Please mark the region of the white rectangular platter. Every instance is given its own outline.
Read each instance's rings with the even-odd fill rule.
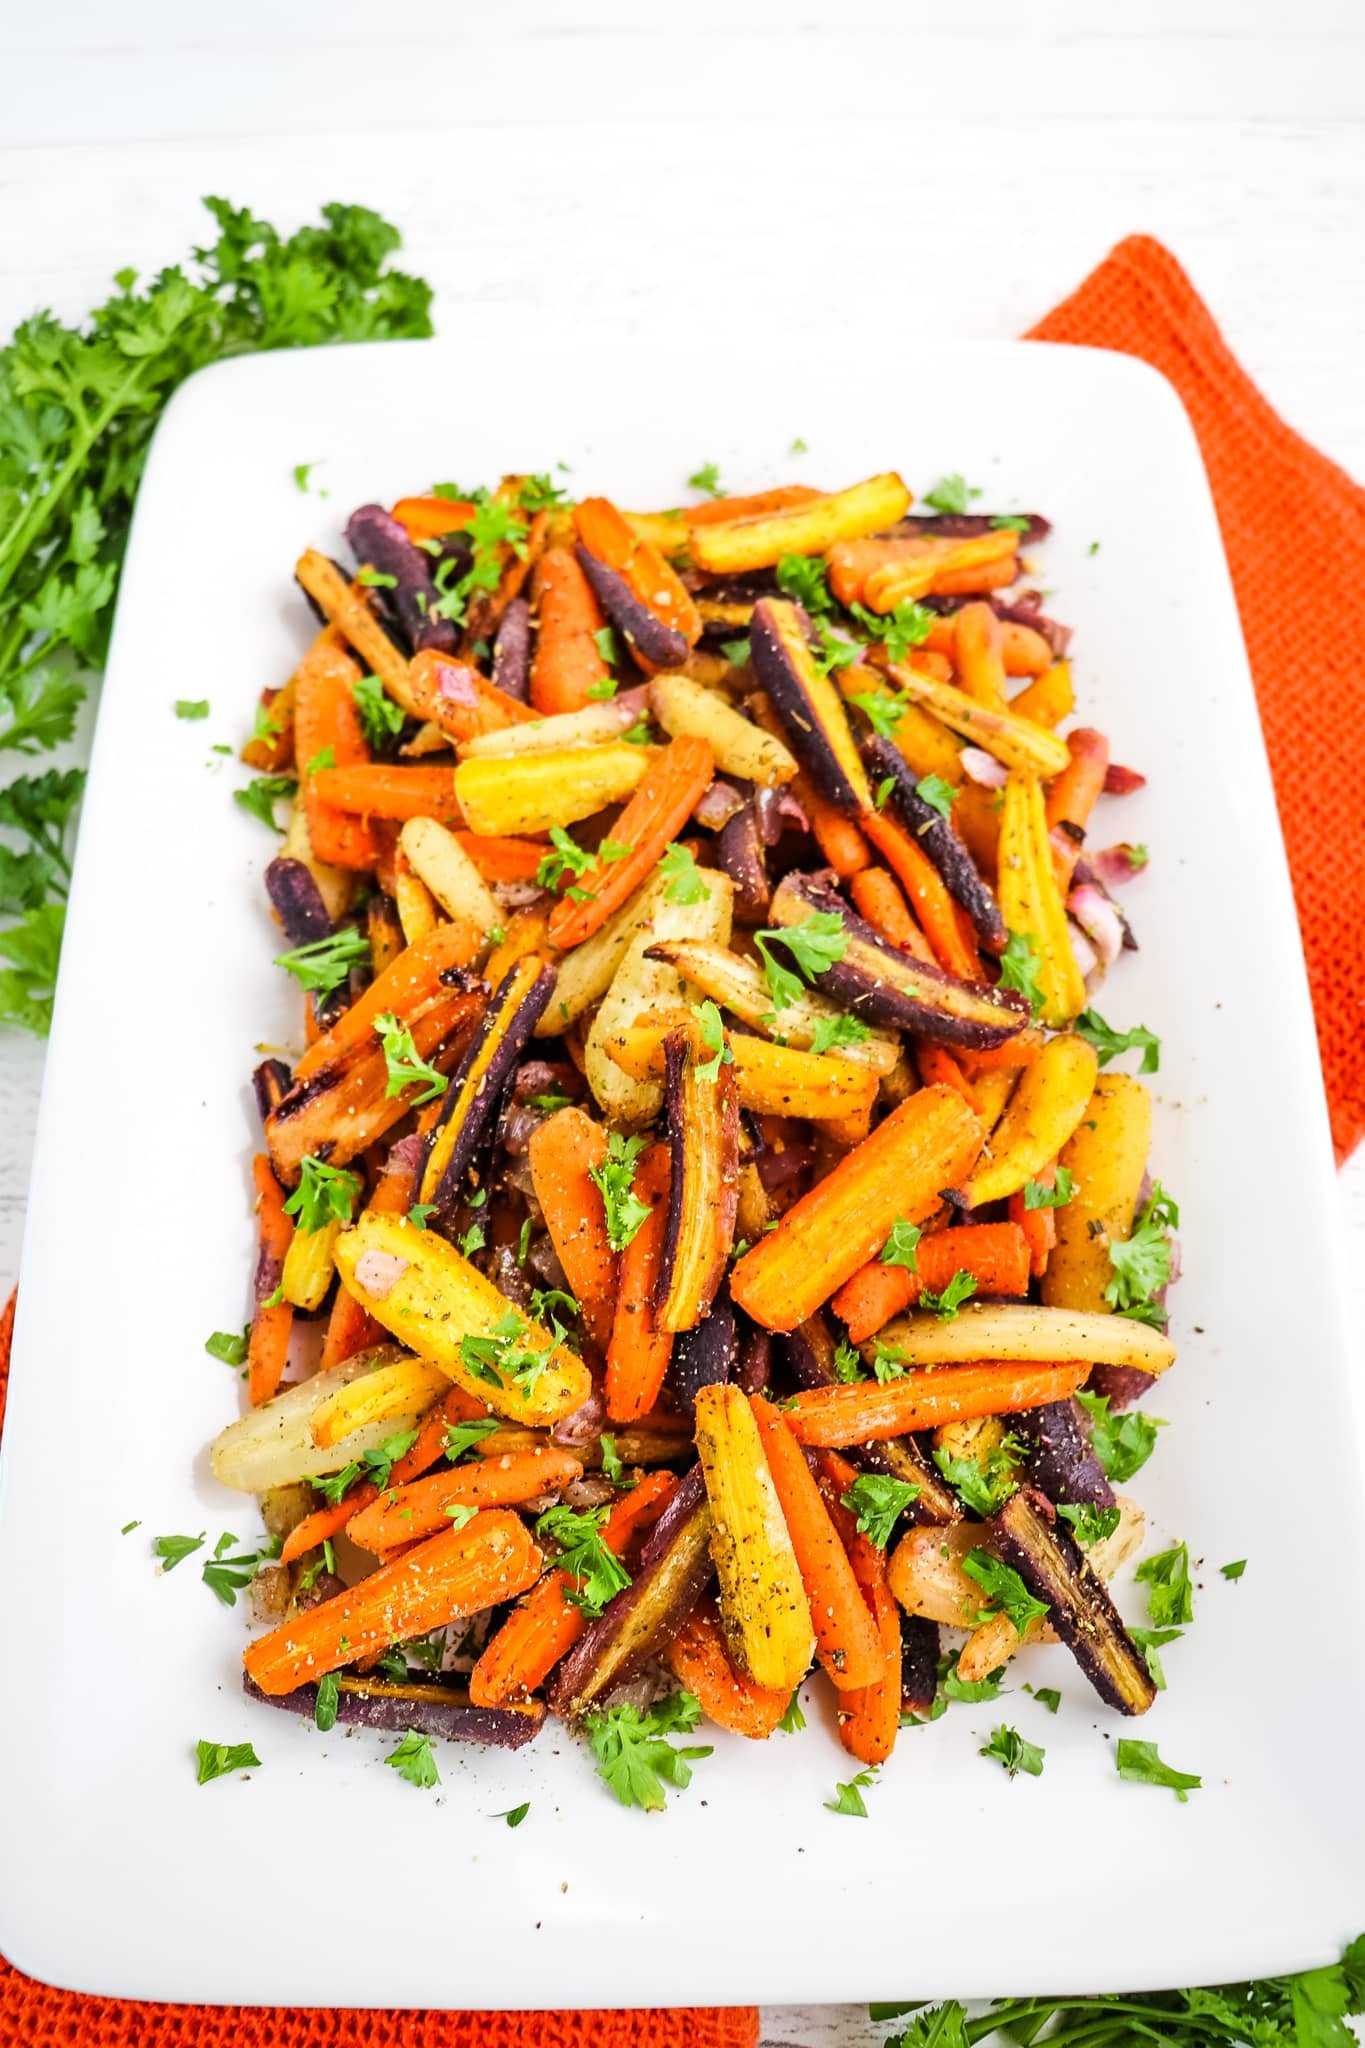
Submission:
[[[0,1800],[10,1841],[0,1882],[0,1950],[38,1977],[88,1990],[177,2000],[510,2007],[916,1998],[1152,1987],[1248,1976],[1326,1961],[1365,1920],[1365,1781],[1352,1763],[1363,1702],[1359,1439],[1338,1308],[1330,1160],[1315,1042],[1282,846],[1226,566],[1193,435],[1174,395],[1152,371],[1112,354],[1020,344],[883,342],[862,374],[781,333],[669,334],[625,349],[611,333],[523,334],[462,308],[459,341],[272,355],[215,368],[184,387],[159,432],[137,513],[98,731],[41,1119],[0,1492]],[[1101,1708],[1061,1649],[1034,1654],[1003,1700],[906,1732],[857,1821],[823,1806],[851,1769],[813,1685],[806,1732],[758,1747],[724,1735],[664,1816],[619,1809],[581,1746],[555,1726],[520,1754],[442,1747],[440,1793],[418,1793],[384,1766],[378,1737],[317,1732],[240,1696],[244,1609],[222,1609],[191,1565],[160,1576],[149,1543],[159,1532],[258,1533],[253,1505],[212,1482],[204,1446],[240,1405],[240,1380],[202,1349],[209,1331],[241,1325],[254,1243],[247,1163],[258,1137],[248,1080],[258,1044],[287,1042],[299,1022],[260,882],[273,842],[229,797],[244,775],[209,743],[242,741],[260,686],[282,680],[313,628],[290,571],[305,543],[331,547],[358,502],[566,462],[573,491],[668,506],[704,459],[738,489],[798,478],[831,488],[894,465],[920,490],[960,469],[995,507],[1045,510],[1050,608],[1074,624],[1079,708],[1150,781],[1097,829],[1149,843],[1153,859],[1127,899],[1141,939],[1098,998],[1110,1020],[1162,1034],[1154,1167],[1182,1202],[1185,1275],[1172,1300],[1181,1360],[1148,1404],[1171,1423],[1133,1489],[1148,1507],[1152,1549],[1184,1537],[1201,1563],[1194,1627],[1165,1656],[1171,1686],[1138,1730]],[[1189,1802],[1117,1780],[1113,1742],[1136,1732],[1205,1783]],[[1047,1747],[1044,1776],[1012,1781],[976,1751],[1002,1718]],[[255,1742],[261,1770],[197,1787],[195,1738]],[[1020,1689],[1023,1676],[1063,1691],[1055,1719]],[[177,722],[176,697],[210,698],[208,723]],[[526,1799],[532,1811],[515,1833],[494,1816]],[[1141,1590],[1122,1580],[1119,1603],[1141,1619]],[[1217,1566],[1248,1558],[1236,1585]]]

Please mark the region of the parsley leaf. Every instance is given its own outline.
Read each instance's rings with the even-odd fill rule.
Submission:
[[[708,998],[693,1008],[703,1045],[714,1057],[695,1065],[696,1079],[714,1082],[718,1079],[721,1065],[733,1063],[733,1055],[727,1042],[720,1012],[715,1002]]]
[[[925,493],[923,502],[942,514],[959,515],[967,513],[970,499],[981,496],[980,490],[967,485],[962,473],[953,473],[942,478],[930,491]]]
[[[1219,1570],[1224,1579],[1233,1582],[1240,1580],[1245,1572],[1247,1560],[1242,1559],[1219,1566]]]
[[[969,1552],[963,1560],[963,1570],[980,1585],[990,1604],[979,1613],[977,1620],[990,1613],[1005,1613],[1022,1636],[1034,1619],[1042,1619],[1049,1611],[1047,1603],[1037,1600],[1028,1590],[1019,1573],[983,1549],[977,1548]]]
[[[865,717],[877,735],[894,741],[898,729],[905,715],[906,702],[884,691],[856,693],[848,699]],[[894,788],[894,776],[889,779]]]
[[[328,996],[348,979],[352,967],[368,965],[371,957],[369,939],[355,926],[343,926],[318,940],[312,941],[275,957],[273,964],[282,967],[295,978],[302,989],[316,991],[320,998]]]
[[[639,1481],[630,1477],[617,1449],[616,1438],[612,1433],[603,1432],[599,1439],[602,1472],[606,1479],[622,1490],[632,1489]]]
[[[462,1362],[476,1377],[500,1386],[516,1386],[525,1392],[531,1391],[550,1363],[555,1346],[563,1334],[559,1324],[552,1323],[551,1344],[537,1349],[527,1343],[528,1328],[516,1310],[509,1307],[499,1318],[487,1335],[466,1334],[460,1339],[459,1354]]]
[[[210,713],[210,700],[193,700],[179,699],[174,702],[175,715],[178,719],[188,721],[198,721],[208,717]]]
[[[448,1078],[419,1056],[411,1033],[391,1011],[375,1018],[374,1029],[382,1043],[387,1069],[386,1097],[397,1097],[408,1086],[421,1085],[424,1092],[411,1098],[411,1107],[420,1107],[444,1093],[449,1085]]]
[[[491,1816],[504,1819],[509,1828],[514,1829],[522,1823],[530,1811],[530,1802],[523,1802],[511,1809],[504,1810]]]
[[[204,1348],[208,1355],[234,1366],[240,1366],[246,1362],[251,1325],[247,1325],[241,1333],[216,1331],[205,1342]]]
[[[899,1518],[920,1494],[920,1486],[888,1475],[866,1473],[859,1476],[841,1497],[843,1505],[855,1514],[857,1530],[867,1536],[876,1548],[885,1550]]]
[[[982,1458],[955,1456],[942,1446],[933,1451],[934,1462],[943,1477],[972,1512],[984,1518],[997,1510],[1017,1489],[1016,1469],[1024,1455],[1024,1448],[1015,1437],[1007,1435],[999,1443],[992,1445]]]
[[[197,1762],[196,1783],[203,1785],[221,1776],[245,1769],[262,1767],[251,1743],[227,1745],[200,1739],[196,1744]]]
[[[1135,1644],[1142,1650],[1152,1681],[1158,1690],[1168,1689],[1162,1661],[1159,1654],[1160,1649],[1182,1638],[1184,1633],[1183,1629],[1171,1628],[1156,1630],[1129,1624],[1127,1631]]]
[[[284,830],[277,823],[274,807],[281,799],[294,797],[298,785],[294,778],[284,775],[257,776],[243,788],[233,791],[234,801],[251,815],[276,831]]]
[[[900,1351],[879,1339],[874,1344],[872,1364],[873,1374],[880,1385],[903,1376],[905,1369],[905,1357]]]
[[[621,1251],[631,1243],[652,1209],[634,1193],[633,1184],[635,1165],[645,1145],[644,1137],[627,1137],[614,1129],[608,1133],[608,1151],[606,1159],[590,1170],[590,1178],[602,1193],[609,1245],[613,1251]]]
[[[1042,1006],[1043,996],[1039,980],[1042,962],[1034,935],[1012,933],[1000,957],[999,986],[1015,990],[1027,996],[1035,1015]]]
[[[1030,519],[1024,515],[997,514],[990,516],[988,523],[991,529],[1012,531],[1023,533],[1029,531]]]
[[[333,1220],[345,1225],[351,1221],[355,1203],[362,1190],[362,1181],[359,1175],[346,1169],[334,1167],[316,1156],[308,1155],[301,1160],[299,1184],[284,1204],[285,1212],[298,1218],[297,1227],[305,1232],[317,1231]]]
[[[1121,1522],[1121,1511],[1118,1506],[1102,1507],[1088,1503],[1069,1503],[1058,1505],[1058,1515],[1071,1524],[1074,1538],[1082,1549],[1088,1549],[1112,1535]]]
[[[1082,1391],[1076,1396],[1090,1418],[1093,1449],[1108,1479],[1120,1485],[1132,1478],[1148,1460],[1155,1448],[1157,1429],[1167,1426],[1164,1418],[1151,1417],[1135,1409],[1111,1417],[1109,1397]]]
[[[923,1233],[921,1227],[909,1223],[905,1218],[897,1216],[893,1221],[890,1232],[878,1256],[879,1262],[903,1267],[910,1272],[917,1271],[917,1247]]]
[[[876,1769],[866,1769],[846,1783],[835,1783],[835,1799],[823,1802],[825,1809],[840,1815],[865,1818],[869,1815],[861,1791],[876,1784]]]
[[[950,819],[957,792],[953,785],[935,774],[929,774],[919,779],[915,786],[917,795],[943,818]]]
[[[558,1553],[553,1562],[577,1583],[564,1591],[566,1600],[590,1618],[599,1616],[609,1601],[631,1584],[630,1575],[602,1538],[601,1529],[608,1511],[604,1508],[583,1513],[561,1503],[545,1511],[536,1521],[536,1536],[555,1545]]]
[[[1136,1569],[1135,1580],[1148,1586],[1148,1614],[1156,1629],[1184,1625],[1193,1621],[1192,1586],[1188,1546],[1183,1542],[1163,1552],[1143,1560]]]
[[[816,1054],[823,1054],[839,1047],[864,1042],[870,1035],[870,1027],[858,1018],[841,1013],[833,1016],[820,1016],[815,1023],[810,1050]]]
[[[220,1537],[210,1560],[202,1568],[202,1580],[226,1606],[235,1606],[237,1592],[251,1585],[261,1565],[276,1555],[280,1547],[277,1540],[270,1538],[261,1551],[229,1555],[238,1540],[229,1531]]]
[[[902,662],[913,647],[921,645],[932,631],[936,614],[913,600],[904,600],[886,614],[876,613],[855,602],[849,608],[851,615],[873,643],[879,643],[884,647],[887,659],[893,663]]]
[[[860,1354],[847,1339],[841,1338],[836,1345],[832,1363],[835,1382],[843,1384],[854,1384],[866,1378]]]
[[[801,1732],[807,1724],[800,1700],[799,1686],[792,1694],[787,1706],[777,1725],[780,1731],[787,1734]]]
[[[1003,1724],[994,1730],[988,1743],[979,1749],[979,1754],[997,1761],[1012,1779],[1020,1772],[1037,1777],[1042,1775],[1045,1750],[1022,1737],[1017,1731]]]
[[[367,742],[376,752],[383,751],[392,739],[402,732],[405,721],[403,709],[386,693],[382,681],[375,675],[367,675],[357,679],[352,686],[352,696]]]
[[[549,835],[553,851],[542,856],[537,866],[536,881],[541,888],[557,887],[568,873],[576,878],[587,872],[596,864],[597,856],[588,850],[579,846],[567,830],[559,826],[551,826]]]
[[[750,640],[747,636],[721,643],[721,652],[732,666],[741,667],[749,662],[751,654]]]
[[[726,495],[720,486],[718,467],[713,461],[701,464],[687,480],[689,487],[705,494],[713,500]]]
[[[644,1711],[630,1703],[586,1716],[582,1725],[597,1760],[598,1774],[621,1803],[648,1811],[662,1810],[666,1804],[665,1784],[682,1790],[691,1782],[690,1762],[713,1754],[712,1745],[678,1748],[664,1738],[671,1734],[691,1732],[700,1721],[701,1707],[693,1694],[683,1691],[668,1696]]]
[[[187,1557],[202,1547],[205,1541],[205,1531],[195,1537],[180,1535],[163,1536],[153,1539],[153,1548],[162,1562],[163,1573],[168,1573]]]
[[[959,1269],[953,1275],[946,1286],[940,1291],[922,1287],[919,1297],[919,1307],[936,1312],[940,1320],[951,1321],[956,1319],[961,1305],[976,1292],[976,1281],[974,1275],[964,1269]]]
[[[1202,1778],[1198,1775],[1183,1773],[1165,1763],[1160,1757],[1154,1743],[1120,1738],[1116,1745],[1116,1766],[1120,1777],[1127,1781],[1172,1789],[1180,1803],[1186,1803],[1188,1791],[1202,1787]]]
[[[458,1463],[468,1455],[477,1444],[499,1427],[498,1417],[489,1416],[447,1425],[444,1442],[444,1454],[451,1463]]]
[[[813,617],[834,609],[834,599],[829,590],[827,565],[822,557],[787,554],[781,557],[776,566],[776,581],[785,594],[801,605]]]
[[[758,930],[753,935],[755,944],[764,962],[766,982],[776,1009],[782,1009],[799,1000],[804,992],[801,977],[772,957],[770,942],[776,940],[784,946],[809,982],[843,958],[847,947],[847,932],[841,917],[835,912],[814,912],[796,924]]]
[[[658,872],[668,883],[666,894],[669,901],[684,905],[693,904],[709,899],[711,893],[703,878],[691,850],[677,843],[671,843],[665,847],[658,864]]]
[[[1059,1165],[1054,1172],[1054,1183],[1050,1187],[1037,1180],[1031,1179],[1026,1182],[1023,1189],[1023,1204],[1026,1211],[1053,1209],[1067,1205],[1074,1196],[1074,1179],[1071,1170]]]
[[[385,1757],[384,1762],[394,1769],[409,1783],[420,1789],[434,1788],[441,1782],[428,1735],[408,1730],[394,1749]]]
[[[1153,1184],[1151,1195],[1138,1213],[1128,1240],[1109,1239],[1108,1255],[1113,1274],[1104,1291],[1104,1298],[1120,1315],[1147,1308],[1156,1294],[1172,1280],[1172,1246],[1167,1227],[1178,1226],[1180,1210],[1159,1181]]]
[[[1143,1074],[1159,1072],[1161,1040],[1141,1024],[1125,1032],[1116,1031],[1092,1008],[1088,1008],[1077,1017],[1073,1028],[1094,1047],[1099,1056],[1099,1063],[1102,1068],[1127,1051],[1141,1049],[1143,1056],[1138,1071]]]
[[[1051,1714],[1055,1715],[1058,1711],[1061,1703],[1061,1694],[1057,1689],[1044,1687],[1033,1688],[1025,1684],[1024,1690],[1031,1693],[1036,1702]]]
[[[336,1672],[326,1672],[318,1682],[314,1711],[314,1722],[320,1732],[329,1732],[336,1723],[339,1698],[339,1682]]]

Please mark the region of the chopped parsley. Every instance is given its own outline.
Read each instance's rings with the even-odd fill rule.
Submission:
[[[1172,1246],[1168,1231],[1179,1224],[1179,1208],[1158,1180],[1135,1220],[1131,1235],[1125,1240],[1109,1239],[1108,1254],[1113,1274],[1104,1291],[1104,1298],[1117,1313],[1146,1321],[1164,1320],[1164,1313],[1157,1309],[1152,1297],[1171,1282]],[[1140,1313],[1149,1309],[1157,1310],[1151,1315]]]
[[[944,819],[950,819],[957,792],[953,785],[935,774],[929,774],[919,779],[915,786],[917,795]],[[927,823],[920,831],[929,829]]]
[[[921,1228],[898,1216],[894,1220],[889,1234],[878,1256],[880,1263],[900,1266],[911,1272],[917,1271],[917,1247],[923,1233]]]
[[[879,1550],[886,1550],[898,1519],[921,1493],[920,1486],[888,1475],[864,1472],[841,1497],[843,1506],[856,1515],[856,1526]]]
[[[352,697],[368,744],[376,751],[381,751],[402,732],[405,721],[404,711],[386,692],[378,676],[368,675],[358,678],[352,685]]]
[[[310,990],[325,998],[346,981],[353,966],[369,965],[371,957],[370,943],[364,933],[354,926],[344,926],[318,939],[274,957],[274,964],[282,967],[295,978],[304,990]]]
[[[743,667],[749,662],[751,654],[750,639],[746,636],[721,643],[721,652],[732,666]]]
[[[336,1724],[339,1698],[339,1682],[335,1672],[326,1672],[318,1682],[314,1711],[314,1722],[320,1732],[329,1732]]]
[[[919,1307],[935,1312],[942,1321],[955,1321],[961,1307],[976,1291],[975,1275],[964,1269],[959,1269],[953,1275],[945,1287],[938,1291],[922,1287],[919,1297]]]
[[[1181,1772],[1165,1763],[1160,1757],[1155,1744],[1121,1737],[1116,1744],[1116,1766],[1119,1777],[1127,1781],[1171,1789],[1181,1803],[1186,1803],[1188,1791],[1202,1787],[1202,1776]]]
[[[780,1732],[789,1734],[803,1731],[807,1724],[800,1700],[799,1686],[793,1693],[782,1716],[777,1725]]]
[[[953,473],[940,479],[930,491],[925,493],[923,502],[938,512],[949,515],[965,515],[969,508],[969,500],[981,496],[980,489],[969,487],[961,473]]]
[[[1012,933],[1000,957],[999,986],[1022,993],[1028,999],[1035,1014],[1041,1009],[1044,999],[1039,979],[1042,963],[1036,939],[1032,934]]]
[[[884,691],[854,693],[848,700],[862,713],[878,736],[893,740],[904,717],[906,708],[905,702]],[[894,776],[888,779],[894,787]]]
[[[605,1507],[583,1513],[561,1503],[545,1511],[536,1521],[536,1537],[556,1545],[555,1564],[577,1583],[565,1591],[564,1598],[590,1618],[596,1618],[615,1595],[631,1586],[630,1575],[602,1538],[601,1530],[608,1511]]]
[[[552,1324],[551,1344],[539,1349],[527,1344],[528,1328],[520,1314],[510,1306],[499,1318],[487,1335],[465,1334],[459,1342],[460,1361],[478,1378],[497,1386],[515,1386],[527,1394],[531,1391],[550,1364],[554,1349],[563,1334],[558,1324]]]
[[[1109,1481],[1121,1485],[1133,1477],[1149,1459],[1155,1447],[1157,1429],[1167,1426],[1165,1419],[1148,1416],[1137,1409],[1111,1416],[1109,1397],[1082,1391],[1076,1396],[1089,1417],[1093,1449]]]
[[[430,1789],[439,1785],[440,1779],[429,1736],[409,1729],[394,1749],[385,1757],[384,1762],[394,1769],[409,1783],[420,1789]]]
[[[860,1354],[847,1339],[841,1338],[836,1345],[832,1362],[832,1366],[835,1382],[842,1384],[852,1384],[866,1379]]]
[[[382,571],[369,564],[361,564],[356,570],[355,581],[363,587],[392,589],[397,587],[398,579],[394,574]]]
[[[689,487],[703,493],[712,499],[721,498],[727,494],[721,489],[718,465],[713,462],[704,462],[687,480]]]
[[[1158,1691],[1167,1689],[1167,1683],[1159,1650],[1184,1637],[1182,1628],[1150,1629],[1130,1624],[1127,1632],[1137,1647],[1141,1649],[1154,1685]]]
[[[209,716],[211,707],[209,700],[195,700],[177,699],[174,704],[175,716],[179,719],[189,721],[201,720]]]
[[[604,1431],[599,1439],[602,1472],[608,1481],[622,1490],[632,1489],[639,1481],[627,1476],[627,1471],[618,1451],[615,1436]]]
[[[363,1476],[382,1491],[388,1485],[393,1464],[403,1458],[417,1440],[418,1431],[414,1429],[385,1438],[378,1447],[367,1450],[334,1473],[323,1476],[309,1476],[308,1483],[332,1505],[336,1505]]]
[[[202,1785],[222,1776],[241,1770],[262,1767],[251,1743],[232,1745],[216,1743],[201,1739],[196,1744],[197,1762],[196,1783]]]
[[[177,1535],[163,1536],[153,1539],[153,1548],[162,1563],[163,1573],[168,1573],[202,1546],[206,1539],[206,1532],[202,1532],[196,1537]]]
[[[941,1447],[934,1450],[933,1457],[939,1472],[970,1510],[983,1518],[995,1512],[1017,1489],[1016,1469],[1024,1455],[1024,1448],[1014,1436],[1006,1435],[1000,1442],[991,1446],[983,1457],[958,1457]]]
[[[603,1196],[608,1240],[611,1250],[621,1251],[631,1243],[651,1211],[651,1206],[638,1198],[633,1187],[635,1166],[645,1145],[644,1137],[627,1137],[615,1130],[608,1132],[607,1158],[590,1170],[590,1177]]]
[[[390,1011],[374,1019],[374,1029],[381,1041],[387,1069],[386,1098],[399,1096],[409,1086],[421,1086],[424,1092],[411,1098],[410,1107],[420,1107],[444,1093],[448,1087],[448,1078],[419,1056],[410,1030]]]
[[[1061,1694],[1057,1689],[1044,1687],[1033,1688],[1025,1684],[1024,1690],[1031,1693],[1036,1702],[1053,1716],[1058,1712],[1061,1702]]]
[[[416,1203],[407,1210],[407,1222],[418,1230],[425,1230],[430,1216],[436,1212],[437,1204],[425,1203]]]
[[[1245,1572],[1247,1560],[1242,1559],[1219,1566],[1220,1575],[1226,1580],[1233,1582],[1240,1580]]]
[[[867,1809],[861,1792],[877,1783],[876,1769],[867,1769],[855,1775],[853,1779],[845,1783],[835,1783],[835,1799],[823,1802],[825,1809],[840,1815],[867,1818]]]
[[[827,565],[822,557],[786,553],[776,564],[776,579],[783,592],[814,616],[834,609],[834,600],[829,590]]]
[[[351,1222],[356,1200],[363,1190],[360,1174],[334,1166],[311,1154],[301,1160],[299,1185],[284,1203],[285,1212],[297,1218],[297,1227],[305,1233],[315,1232],[333,1221],[343,1224]]]
[[[1053,1185],[1049,1187],[1034,1179],[1027,1180],[1023,1189],[1023,1204],[1026,1211],[1060,1208],[1072,1200],[1074,1192],[1074,1178],[1071,1170],[1063,1166],[1055,1168]]]
[[[275,817],[275,804],[282,799],[295,797],[298,785],[294,778],[286,775],[257,776],[243,788],[233,791],[233,800],[251,815],[276,831],[282,830]]]
[[[982,1746],[978,1753],[999,1763],[1011,1778],[1020,1773],[1037,1777],[1042,1775],[1045,1750],[1022,1737],[1016,1730],[1002,1724],[993,1731],[988,1743]]]
[[[675,842],[666,846],[658,864],[658,873],[668,884],[665,892],[669,901],[684,905],[694,904],[709,899],[711,893],[703,878],[690,849]]]
[[[1048,1604],[1038,1600],[1031,1594],[1017,1571],[983,1549],[971,1550],[962,1561],[964,1572],[980,1585],[989,1603],[977,1616],[978,1620],[995,1613],[1004,1613],[1022,1636],[1033,1620],[1043,1618],[1049,1611]]]
[[[500,1426],[497,1417],[489,1416],[446,1425],[444,1444],[444,1454],[450,1463],[458,1463],[467,1457],[476,1445]]]
[[[1058,1506],[1058,1515],[1070,1524],[1076,1541],[1082,1549],[1088,1550],[1112,1535],[1121,1523],[1121,1509],[1117,1506],[1103,1507],[1089,1503],[1065,1503]]]
[[[211,1356],[235,1367],[244,1364],[247,1357],[251,1325],[246,1325],[240,1334],[233,1332],[216,1331],[205,1341],[204,1350]]]
[[[846,1045],[861,1043],[870,1036],[870,1027],[858,1018],[841,1013],[833,1016],[820,1016],[815,1023],[810,1050],[815,1054],[822,1054]]]
[[[536,881],[543,888],[557,887],[567,874],[577,878],[592,869],[599,857],[588,850],[579,846],[567,830],[559,826],[551,826],[549,835],[553,851],[542,856],[537,866]]]
[[[782,1009],[801,999],[805,993],[801,975],[810,981],[843,958],[847,947],[848,935],[841,916],[832,912],[814,912],[796,924],[754,931],[754,942],[764,963],[765,977],[775,1009]],[[791,955],[802,973],[796,973],[772,957],[770,942],[779,941]]]
[[[279,1539],[269,1538],[259,1551],[232,1554],[238,1540],[229,1531],[221,1535],[209,1561],[203,1565],[201,1577],[224,1605],[235,1606],[238,1592],[251,1584],[263,1564],[277,1556],[280,1548]]]
[[[691,1782],[691,1763],[714,1753],[711,1745],[678,1748],[666,1739],[669,1735],[692,1732],[701,1718],[700,1704],[692,1693],[681,1691],[662,1698],[644,1711],[630,1703],[586,1716],[582,1725],[597,1761],[598,1774],[621,1803],[648,1811],[662,1810],[666,1804],[665,1784],[682,1790]]]
[[[1143,1560],[1136,1569],[1135,1579],[1148,1587],[1147,1601],[1149,1618],[1156,1628],[1179,1627],[1190,1623],[1194,1619],[1188,1546],[1183,1542],[1163,1552]]]
[[[1124,1032],[1116,1031],[1092,1008],[1088,1008],[1077,1017],[1073,1028],[1094,1047],[1098,1054],[1100,1067],[1105,1067],[1114,1059],[1131,1050],[1141,1050],[1143,1055],[1138,1071],[1145,1074],[1159,1072],[1161,1040],[1142,1024]]]
[[[523,1802],[511,1809],[505,1810],[490,1816],[496,1818],[502,1818],[510,1829],[515,1829],[524,1821],[530,1810],[530,1801]]]
[[[720,1012],[715,1002],[708,998],[693,1008],[703,1046],[713,1056],[706,1061],[694,1064],[696,1079],[714,1082],[718,1080],[721,1064],[733,1064],[733,1055],[727,1042]]]
[[[913,600],[904,600],[896,605],[890,613],[878,614],[855,602],[849,608],[851,614],[873,643],[879,643],[884,647],[887,659],[893,663],[902,662],[911,649],[922,644],[935,624],[935,613]]]
[[[879,1384],[885,1384],[904,1375],[906,1361],[903,1353],[894,1346],[889,1346],[879,1338],[874,1344],[872,1363],[873,1374]]]
[[[990,516],[988,523],[991,529],[1012,531],[1022,533],[1028,531],[1030,524],[1029,517],[1022,515],[998,514]]]

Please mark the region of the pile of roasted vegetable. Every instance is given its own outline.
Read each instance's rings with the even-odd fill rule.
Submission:
[[[1113,1490],[1148,1454],[1156,1423],[1126,1410],[1173,1358],[1162,1302],[1174,1272],[1174,1203],[1147,1179],[1149,1094],[1108,1062],[1129,1049],[1156,1068],[1152,1034],[1110,1029],[1087,993],[1133,937],[1112,890],[1146,861],[1142,847],[1089,845],[1096,800],[1139,786],[1096,730],[1074,729],[1067,638],[1025,580],[1045,519],[969,512],[960,478],[939,486],[921,516],[893,472],[828,495],[798,485],[646,515],[530,477],[361,508],[346,527],[353,569],[310,549],[296,570],[322,628],[291,679],[261,699],[247,808],[292,801],[283,847],[265,879],[285,939],[278,961],[306,990],[306,1051],[255,1073],[266,1148],[253,1163],[261,1239],[247,1356],[251,1407],[214,1445],[218,1479],[258,1495],[279,1551],[253,1588],[269,1630],[246,1649],[247,1690],[295,1712],[396,1730],[407,1765],[437,1736],[518,1746],[553,1712],[586,1733],[617,1795],[655,1806],[697,1753],[663,1739],[708,1719],[751,1738],[800,1724],[797,1690],[816,1665],[834,1689],[842,1745],[867,1768],[886,1760],[902,1725],[991,1690],[1022,1643],[1061,1638],[1108,1707],[1140,1714],[1162,1680],[1151,1632],[1124,1627],[1105,1582],[1143,1540],[1141,1509]],[[1033,1770],[1018,1737],[986,1752]]]

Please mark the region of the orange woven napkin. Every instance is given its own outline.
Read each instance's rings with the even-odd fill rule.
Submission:
[[[1283,424],[1237,363],[1191,283],[1167,249],[1148,237],[1124,239],[1077,291],[1030,331],[1030,338],[1101,347],[1139,356],[1164,374],[1180,394],[1196,432],[1214,495],[1243,625],[1281,815],[1314,1006],[1334,1143],[1339,1161],[1365,1136],[1365,732],[1360,646],[1365,638],[1365,490]],[[1311,827],[1303,814],[1311,791]]]

